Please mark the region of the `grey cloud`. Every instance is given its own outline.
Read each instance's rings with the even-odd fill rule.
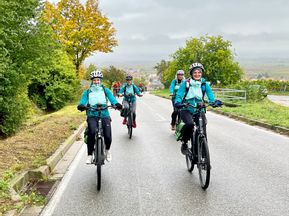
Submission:
[[[107,15],[114,25],[117,30],[117,37],[119,41],[119,45],[112,54],[99,54],[94,57],[95,61],[117,60],[126,58],[130,60],[139,60],[146,59],[154,61],[158,61],[162,58],[168,58],[179,46],[183,46],[186,40],[192,37],[198,37],[203,34],[216,35],[223,35],[225,39],[232,41],[233,46],[240,57],[255,54],[261,55],[266,55],[282,53],[289,56],[289,43],[287,38],[289,38],[289,15],[288,11],[289,5],[289,0],[244,0],[240,1],[236,0],[205,0],[207,1],[188,0],[100,0],[100,7],[103,13]]]

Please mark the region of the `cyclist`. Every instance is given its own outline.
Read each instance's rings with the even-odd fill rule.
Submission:
[[[178,110],[174,105],[176,94],[181,84],[181,83],[185,81],[184,72],[183,70],[178,70],[176,73],[176,77],[171,82],[169,90],[170,90],[170,96],[172,96],[172,99],[173,111],[171,115],[171,130],[175,130],[176,128],[176,119],[178,114]]]
[[[221,101],[215,99],[215,97],[210,85],[202,76],[204,72],[204,66],[200,63],[193,63],[190,67],[189,71],[191,78],[182,83],[177,93],[175,101],[175,107],[181,108],[183,103],[188,103],[194,106],[197,106],[197,104],[204,101],[204,95],[206,94],[209,102],[213,107],[217,107],[222,105]],[[191,137],[193,130],[194,125],[193,118],[195,112],[194,108],[189,107],[187,108],[183,108],[180,113],[180,117],[185,124],[181,150],[183,154],[186,154],[187,148],[187,142]]]
[[[133,122],[133,128],[136,128],[136,95],[140,97],[142,97],[143,96],[140,91],[138,87],[132,82],[133,77],[131,75],[127,75],[126,78],[126,83],[120,90],[118,94],[120,97],[124,96],[123,102],[123,106],[125,110],[129,109],[129,101],[133,102],[132,103]],[[126,125],[127,123],[127,117],[125,116],[123,120],[122,124]],[[126,111],[125,113],[127,113]]]
[[[88,137],[87,150],[88,156],[85,164],[92,164],[92,155],[94,147],[95,139],[95,135],[97,124],[98,119],[97,118],[98,113],[95,111],[87,109],[88,107],[95,108],[96,106],[100,106],[104,107],[107,106],[108,100],[109,100],[111,104],[116,106],[118,110],[122,109],[122,105],[117,101],[110,90],[102,85],[103,73],[99,70],[91,72],[90,77],[92,81],[89,89],[83,91],[82,97],[78,106],[77,105],[78,110],[82,111],[86,110],[87,119],[88,127]],[[110,150],[112,140],[111,131],[111,119],[108,110],[102,110],[101,113],[103,131],[105,146],[105,153],[107,161],[111,161],[112,158]]]

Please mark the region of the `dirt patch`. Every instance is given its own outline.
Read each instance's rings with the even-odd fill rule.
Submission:
[[[63,112],[51,114],[45,117],[41,117],[37,120],[34,119],[23,127],[21,129],[17,134],[9,138],[0,141],[0,176],[2,176],[3,172],[8,169],[12,169],[16,171],[20,171],[45,165],[47,158],[52,155],[62,142],[64,142],[85,119],[85,115],[72,110],[75,106],[70,107],[70,112]]]

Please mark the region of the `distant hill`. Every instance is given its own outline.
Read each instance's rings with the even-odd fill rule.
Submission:
[[[270,78],[280,80],[289,80],[289,58],[280,59],[280,58],[273,59],[271,58],[257,58],[255,59],[252,58],[248,59],[237,59],[241,66],[244,70],[246,74],[246,78],[251,79],[266,78]]]

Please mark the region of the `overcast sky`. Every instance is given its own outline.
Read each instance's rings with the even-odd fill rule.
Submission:
[[[198,37],[205,34],[214,35],[221,35],[226,39],[231,41],[237,55],[241,58],[280,57],[289,57],[289,0],[206,0],[202,1],[190,0],[100,0],[100,7],[102,11],[114,24],[114,26],[117,30],[117,38],[119,42],[119,46],[115,48],[113,53],[105,54],[98,54],[89,58],[89,62],[94,62],[98,64],[103,64],[109,62],[138,62],[143,61],[154,62],[158,62],[162,59],[169,59],[169,55],[173,53],[177,48],[184,45],[186,40],[192,37]],[[49,0],[52,2],[57,2],[57,0]]]

